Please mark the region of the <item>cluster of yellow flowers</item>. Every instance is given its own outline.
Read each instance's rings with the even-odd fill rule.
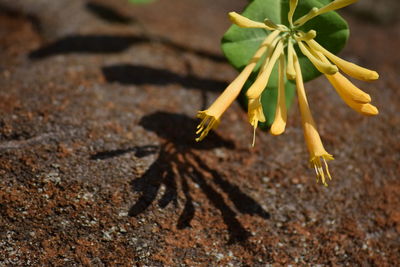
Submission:
[[[301,51],[321,73],[323,73],[347,105],[359,113],[372,116],[378,114],[377,108],[370,104],[371,100],[370,96],[358,88],[339,72],[339,70],[352,77],[364,81],[372,81],[379,78],[378,73],[361,67],[337,57],[315,41],[316,31],[312,30],[305,33],[298,28],[316,16],[344,7],[353,3],[358,0],[336,0],[320,8],[314,7],[305,15],[293,22],[293,16],[299,0],[290,0],[288,17],[289,25],[276,24],[267,18],[262,22],[253,21],[234,12],[228,14],[233,23],[243,28],[260,28],[272,31],[262,43],[247,65],[237,77],[224,91],[207,110],[199,111],[197,116],[202,120],[197,129],[199,136],[195,141],[201,141],[208,133],[212,129],[218,126],[221,116],[237,97],[247,80],[259,61],[264,58],[255,81],[250,87],[246,94],[248,101],[248,116],[250,124],[256,129],[259,122],[265,121],[260,98],[267,85],[274,65],[279,62],[278,97],[274,121],[270,129],[272,135],[281,135],[285,130],[287,118],[287,109],[285,101],[285,87],[284,80],[285,75],[290,80],[295,80],[305,139],[310,155],[310,161],[316,172],[317,178],[327,187],[327,178],[331,179],[326,160],[333,160],[333,156],[325,150],[318,132],[308,104],[298,57],[293,46],[297,45]]]

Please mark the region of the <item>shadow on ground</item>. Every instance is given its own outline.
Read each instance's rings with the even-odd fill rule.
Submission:
[[[106,21],[110,23],[123,24],[132,24],[136,22],[132,17],[129,17],[121,14],[115,10],[111,7],[106,5],[90,1],[90,2],[86,3],[86,8],[89,12],[93,14],[99,18]]]
[[[185,45],[178,44],[166,38],[158,36],[149,36],[141,35],[143,36],[129,35],[100,35],[95,34],[91,35],[71,35],[55,41],[29,53],[29,58],[36,60],[63,54],[78,53],[94,53],[98,54],[122,52],[133,45],[143,43],[159,43],[177,51],[177,52],[194,54],[200,57],[209,59],[216,62],[226,62],[226,60],[223,56],[205,51],[184,46]]]
[[[206,91],[212,91],[219,92],[228,85],[226,82],[202,78],[190,74],[186,75],[182,75],[174,73],[168,70],[161,69],[140,65],[120,64],[122,65],[116,65],[103,67],[102,69],[104,76],[108,82],[118,82],[122,84],[128,84],[141,85],[145,84],[162,85],[171,84],[175,83],[187,88],[197,88]]]
[[[250,235],[237,218],[237,212],[258,216],[267,219],[271,216],[253,199],[241,191],[239,187],[230,182],[217,171],[210,167],[197,155],[196,151],[207,150],[222,147],[233,150],[234,145],[231,141],[227,140],[211,132],[207,142],[201,143],[196,143],[193,135],[197,122],[187,116],[164,112],[156,112],[142,118],[139,124],[147,130],[156,133],[162,140],[162,145],[157,149],[153,146],[136,147],[131,149],[102,152],[93,155],[91,159],[104,159],[120,155],[124,153],[133,152],[138,156],[143,156],[158,153],[158,157],[145,173],[139,178],[132,181],[132,189],[140,194],[139,200],[129,209],[129,216],[137,216],[143,213],[158,199],[157,203],[159,207],[164,208],[171,204],[178,208],[180,190],[183,197],[183,208],[177,221],[177,229],[191,227],[191,222],[195,215],[195,207],[192,195],[191,184],[196,184],[214,207],[218,209],[229,232],[229,243],[246,241]],[[222,192],[227,195],[228,199],[233,203],[234,208],[230,207],[224,199]],[[165,187],[164,193],[160,193],[161,186]]]
[[[104,160],[120,156],[129,153],[133,153],[139,158],[154,154],[158,155],[147,171],[139,178],[132,181],[132,189],[140,194],[139,198],[129,211],[129,215],[134,217],[144,213],[155,203],[162,208],[172,205],[176,208],[183,207],[177,220],[177,228],[182,229],[190,227],[196,211],[194,197],[194,187],[198,187],[208,200],[220,213],[229,233],[229,243],[242,242],[247,240],[250,235],[237,218],[239,213],[252,215],[267,219],[271,216],[253,199],[241,191],[239,187],[232,183],[217,171],[206,164],[196,152],[218,148],[234,149],[234,143],[211,132],[206,142],[196,144],[194,134],[197,122],[188,116],[164,112],[156,112],[142,118],[139,124],[145,129],[154,133],[162,140],[160,146],[149,145],[99,152],[91,156],[91,160]],[[179,52],[190,53],[203,58],[218,62],[226,62],[222,56],[180,45],[162,37],[152,36],[116,35],[95,35],[73,35],[62,38],[31,52],[29,58],[36,60],[62,54],[81,53],[95,54],[119,53],[138,43],[159,43]],[[139,65],[125,65],[104,66],[102,70],[107,82],[118,82],[124,84],[155,84],[162,85],[176,83],[188,88],[197,88],[203,92],[219,90],[226,87],[226,83],[209,79],[200,78],[190,74],[182,75],[165,70]],[[136,23],[133,18],[122,16],[105,6],[89,3],[86,7],[91,12],[104,20],[114,23],[127,24]],[[196,202],[202,202],[206,199],[197,199]]]

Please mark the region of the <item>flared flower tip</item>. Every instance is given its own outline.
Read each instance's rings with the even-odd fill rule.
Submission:
[[[255,135],[257,127],[259,122],[264,122],[266,121],[260,100],[260,98],[256,98],[258,99],[249,99],[248,104],[248,118],[249,122],[253,127],[254,131],[253,132],[253,136],[252,147],[254,147],[255,143]]]
[[[203,111],[199,111],[197,115],[198,118],[202,119],[202,121],[200,123],[197,127],[196,135],[200,134],[200,136],[195,139],[196,141],[197,142],[198,142],[204,139],[208,134],[210,130],[217,127],[220,122],[219,119],[218,119],[211,115],[207,114],[207,110]]]
[[[330,181],[332,179],[329,171],[328,165],[326,161],[333,160],[333,156],[327,153],[325,155],[312,157],[310,160],[310,162],[314,168],[316,173],[317,178],[317,182],[321,181],[322,184],[327,187],[328,186],[327,181],[326,183],[327,177]]]

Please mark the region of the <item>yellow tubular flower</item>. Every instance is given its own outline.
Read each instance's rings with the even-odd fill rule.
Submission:
[[[342,75],[339,72],[334,75],[325,75],[336,91],[346,104],[354,110],[364,115],[369,116],[373,116],[379,113],[377,108],[367,102],[365,103],[354,101],[354,95],[352,91],[353,89],[360,90],[349,81]]]
[[[285,86],[284,76],[285,70],[284,72],[285,66],[285,57],[283,53],[282,53],[280,57],[279,66],[279,73],[278,92],[278,96],[276,108],[274,121],[271,127],[270,131],[272,135],[279,135],[283,133],[285,129],[287,120],[287,109],[286,105]]]
[[[327,75],[328,80],[330,81],[334,81],[334,84],[332,84],[335,88],[335,89],[340,91],[342,94],[346,96],[346,98],[359,103],[363,104],[371,102],[371,98],[369,94],[366,93],[357,87],[341,74],[339,72],[333,75]],[[312,52],[323,61],[325,62],[329,62],[327,58],[320,52],[316,51]]]
[[[240,27],[245,28],[260,28],[270,30],[276,30],[273,28],[269,27],[263,23],[254,21],[247,18],[235,12],[230,12],[229,15],[229,17],[232,23],[233,23]]]
[[[287,73],[287,78],[291,80],[294,80],[296,76],[296,73],[294,67],[293,60],[294,50],[293,45],[291,37],[288,41],[288,49],[287,64],[286,75]]]
[[[297,20],[294,23],[295,26],[300,26],[307,22],[308,21],[316,16],[317,16],[318,11],[319,9],[315,7],[314,7],[308,13]]]
[[[333,160],[333,156],[328,153],[324,148],[320,137],[316,128],[314,120],[310,111],[304,87],[300,65],[297,57],[295,54],[294,62],[296,74],[296,83],[298,98],[299,106],[301,114],[302,121],[304,134],[306,143],[310,154],[310,162],[313,166],[316,172],[317,177],[317,181],[320,179],[323,185],[327,186],[326,177],[331,178],[326,160]],[[324,165],[321,163],[324,162]]]
[[[359,0],[336,0],[332,2],[319,9],[318,8],[314,8],[307,14],[302,17],[296,21],[295,21],[294,25],[299,26],[300,26],[317,16],[325,13],[339,9],[352,4],[358,1]]]
[[[295,80],[296,73],[295,72],[293,62],[294,49],[292,41],[294,39],[290,38],[288,40],[288,49],[287,70],[287,76],[289,80]],[[301,32],[302,34],[298,36],[298,40],[307,40],[312,39],[316,37],[316,31],[312,30],[308,31],[310,32],[305,33]]]
[[[214,102],[208,109],[203,111],[199,111],[197,115],[198,118],[203,119],[197,127],[197,131],[196,134],[201,134],[195,141],[200,141],[204,139],[207,135],[210,130],[217,127],[220,121],[221,116],[237,97],[244,84],[251,72],[250,68],[245,68],[240,74],[224,91]]]
[[[329,63],[327,63],[323,62],[314,56],[302,42],[303,41],[298,41],[298,45],[303,54],[309,59],[318,70],[319,71],[322,73],[331,75],[336,73],[338,72],[338,68],[336,66]]]
[[[298,4],[298,0],[290,0],[290,4],[289,2],[290,7],[288,15],[288,20],[290,24],[290,26],[293,26],[293,16],[295,11]]]
[[[267,19],[264,20],[264,24],[270,28],[277,30],[284,31],[289,31],[289,29],[284,25],[280,24],[276,24],[271,20],[267,18]]]
[[[345,73],[350,76],[359,80],[366,81],[373,81],[378,79],[380,75],[376,72],[359,66],[353,63],[344,60],[338,57],[327,50],[319,44],[314,40],[309,40],[311,41],[307,41],[307,42],[311,48],[321,52],[327,57],[335,64]]]
[[[323,1],[329,3],[320,8],[314,7],[306,14],[296,20],[294,19],[299,0],[285,0],[289,7],[286,25],[278,24],[267,18],[260,22],[249,19],[235,12],[230,12],[229,17],[232,22],[241,28],[256,28],[272,31],[262,43],[248,64],[236,78],[207,110],[197,112],[197,117],[202,119],[197,128],[197,136],[196,141],[201,141],[211,129],[217,127],[223,114],[239,94],[248,79],[257,66],[257,75],[246,93],[248,104],[248,120],[254,129],[252,146],[254,146],[256,130],[260,122],[267,121],[263,111],[262,94],[270,83],[270,77],[279,57],[278,78],[278,87],[274,120],[270,129],[271,135],[280,135],[285,131],[287,120],[287,111],[285,89],[285,80],[295,80],[300,113],[305,140],[310,156],[310,163],[315,170],[318,181],[327,187],[327,181],[331,179],[327,161],[335,159],[325,149],[310,110],[306,94],[296,45],[304,56],[301,60],[309,61],[317,68],[319,72],[323,73],[339,95],[348,106],[361,114],[371,116],[378,114],[378,109],[370,104],[371,100],[370,95],[358,88],[347,78],[342,73],[363,81],[372,81],[379,78],[378,73],[344,60],[333,54],[315,41],[317,33],[314,29],[305,33],[300,29],[302,25],[317,16],[344,7],[353,3],[358,0],[339,0]],[[336,22],[332,18],[332,23]]]
[[[214,102],[207,110],[201,111],[198,112],[197,117],[203,120],[198,125],[196,134],[201,134],[195,141],[200,141],[204,139],[207,135],[210,130],[217,127],[219,123],[221,116],[236,98],[240,92],[244,84],[248,78],[255,67],[257,63],[266,50],[269,45],[275,38],[279,33],[279,31],[274,31],[265,39],[248,64],[237,77],[224,91]]]
[[[263,72],[267,67],[275,50],[274,49],[279,41],[280,39],[281,38],[276,38],[270,43],[269,47],[268,52],[265,59],[262,63],[259,69],[256,80],[257,78],[258,80],[258,76],[259,78]]]
[[[332,2],[319,9],[317,15],[319,15],[332,11],[339,9],[352,4],[358,1],[359,0],[336,0]]]
[[[370,95],[364,92],[358,88],[345,77],[341,74],[339,72],[333,75],[327,75],[328,80],[330,81],[334,81],[334,87],[336,88],[344,94],[342,95],[346,95],[346,98],[350,99],[355,102],[357,102],[363,104],[370,103],[371,99]]]
[[[249,62],[249,65],[245,66],[251,68],[251,70],[253,70],[259,60],[262,56],[267,50],[272,45],[273,45],[276,39],[280,32],[279,30],[275,30],[270,34],[268,36],[262,43],[259,48],[255,54]]]
[[[265,67],[260,70],[260,73],[256,80],[246,93],[247,97],[251,99],[255,99],[259,97],[266,86],[267,86],[270,75],[275,64],[278,58],[282,52],[283,50],[283,45],[282,41],[279,41],[273,52],[273,53],[268,63]]]
[[[315,38],[317,34],[315,30],[311,30],[306,33],[302,32],[302,31],[298,33],[297,40],[300,41],[308,41]]]
[[[253,127],[254,128],[253,135],[253,139],[252,146],[256,145],[255,144],[255,133],[258,126],[258,122],[265,122],[266,120],[263,111],[260,99],[260,97],[259,97],[255,99],[249,99],[248,106],[248,118],[250,123]]]
[[[263,70],[265,70],[269,63],[273,53],[274,53],[274,49],[280,39],[281,38],[274,38],[279,35],[280,31],[278,30],[277,30],[273,33],[276,33],[267,45],[268,52],[265,54],[267,54],[259,69],[256,80],[259,76],[260,77],[263,72]]]
[[[369,116],[373,116],[379,113],[377,108],[368,102],[371,102],[371,98],[369,95],[358,88],[339,72],[333,75],[325,75],[328,80],[332,85],[336,91],[346,104],[354,110],[364,115]],[[319,58],[325,62],[328,62],[328,60],[322,53],[317,51],[316,53]]]

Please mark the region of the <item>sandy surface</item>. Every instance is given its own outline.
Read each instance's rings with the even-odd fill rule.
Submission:
[[[283,136],[275,137],[258,131],[256,148],[251,149],[252,130],[246,121],[246,115],[236,103],[225,115],[219,128],[199,145],[194,142],[195,112],[209,104],[236,74],[225,61],[219,49],[220,38],[229,25],[226,14],[230,10],[240,11],[246,1],[217,0],[190,0],[160,1],[147,6],[134,6],[121,1],[36,0],[17,1],[0,0],[0,266],[265,266],[304,265],[343,266],[400,266],[400,163],[400,119],[399,115],[400,24],[376,24],[349,11],[344,13],[352,30],[350,42],[340,56],[380,72],[381,79],[373,83],[357,83],[371,95],[381,114],[373,118],[362,117],[345,106],[323,77],[306,85],[311,107],[327,150],[337,158],[330,166],[334,178],[327,189],[315,182],[314,172],[307,165],[308,154],[305,146],[296,102],[291,110],[287,131]]]

